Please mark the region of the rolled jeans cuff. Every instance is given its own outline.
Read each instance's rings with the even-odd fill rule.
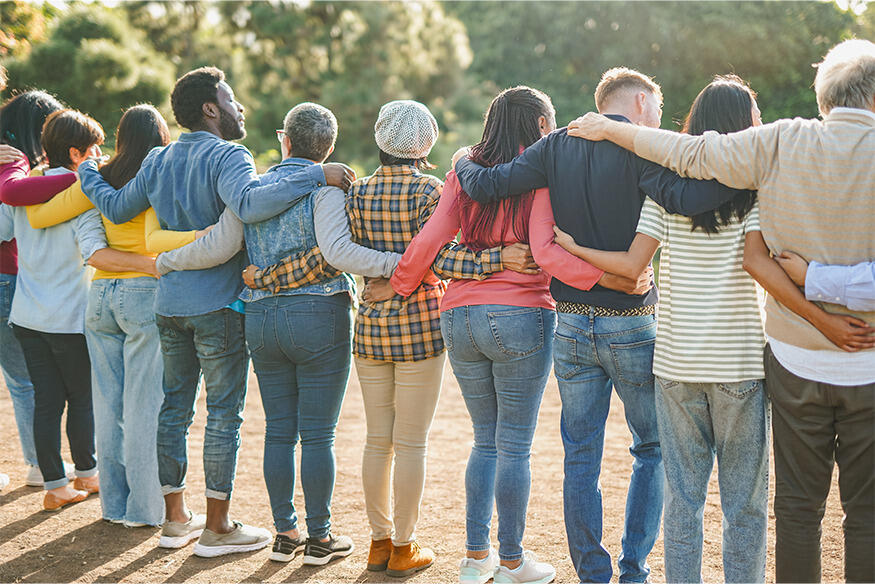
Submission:
[[[89,478],[98,475],[98,468],[96,465],[92,468],[87,470],[80,470],[76,469],[75,474],[77,478]]]
[[[66,486],[71,481],[65,476],[57,480],[48,481],[44,482],[44,490],[48,491],[54,489]]]
[[[162,496],[167,496],[165,495],[182,492],[186,489],[184,485],[180,486],[161,485]]]
[[[231,492],[227,493],[211,489],[205,489],[205,497],[218,500],[229,500],[231,497]]]

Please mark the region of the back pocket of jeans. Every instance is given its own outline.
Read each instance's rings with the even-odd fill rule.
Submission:
[[[762,380],[746,380],[746,381],[731,383],[724,383],[718,384],[718,387],[721,392],[732,397],[741,399],[744,398],[758,390],[762,385]]]
[[[610,349],[618,380],[632,386],[643,386],[653,384],[654,378],[652,371],[653,365],[653,353],[655,340],[652,338],[630,343],[610,343]]]
[[[311,353],[318,353],[324,351],[338,342],[336,335],[335,312],[323,310],[301,311],[302,306],[297,306],[295,310],[284,310],[290,337],[296,347]]]
[[[526,307],[507,310],[487,312],[487,318],[495,341],[501,351],[507,355],[517,357],[527,356],[540,350],[544,344],[544,325],[540,308],[530,308]]]

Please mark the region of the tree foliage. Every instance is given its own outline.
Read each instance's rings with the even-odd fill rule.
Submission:
[[[875,30],[875,8],[858,15],[827,2],[435,2],[365,2],[249,1],[237,2],[126,1],[112,6],[70,4],[66,9],[37,8],[19,1],[0,3],[0,58],[9,68],[13,87],[37,86],[53,91],[69,104],[90,112],[108,126],[114,125],[124,107],[144,100],[166,106],[174,79],[194,67],[210,64],[221,67],[247,110],[248,145],[265,165],[279,157],[274,134],[286,111],[301,101],[315,101],[332,109],[339,119],[340,135],[334,159],[351,163],[360,171],[370,171],[378,164],[372,129],[380,106],[388,100],[408,98],[426,102],[438,119],[442,134],[431,158],[446,170],[450,154],[460,145],[479,140],[485,108],[498,89],[524,83],[548,92],[557,107],[559,125],[594,107],[592,94],[602,72],[612,66],[627,65],[654,76],[665,92],[665,128],[683,118],[697,92],[716,74],[734,72],[748,80],[757,92],[765,120],[818,114],[812,87],[816,64],[831,45],[853,34],[871,39]],[[17,41],[16,51],[3,53],[2,34]]]

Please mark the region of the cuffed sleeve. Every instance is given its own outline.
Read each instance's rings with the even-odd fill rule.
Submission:
[[[875,262],[865,262],[850,266],[838,265],[826,265],[812,261],[808,266],[805,283],[805,295],[808,300],[819,301],[847,306],[851,310],[867,312],[875,310]]]
[[[78,216],[74,221],[73,225],[79,247],[83,260],[87,262],[95,252],[108,247],[106,235],[100,215],[95,209],[91,209]]]

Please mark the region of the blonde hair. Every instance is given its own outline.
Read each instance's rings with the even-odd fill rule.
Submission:
[[[856,39],[842,42],[831,49],[820,63],[816,65],[817,71],[814,85],[820,114],[825,116],[835,107],[845,107],[871,110],[875,99],[875,44],[869,41]]]
[[[650,77],[635,70],[624,67],[616,67],[606,71],[602,76],[594,95],[597,109],[601,111],[608,101],[618,93],[630,90],[651,92],[661,103],[663,98],[660,86]]]

